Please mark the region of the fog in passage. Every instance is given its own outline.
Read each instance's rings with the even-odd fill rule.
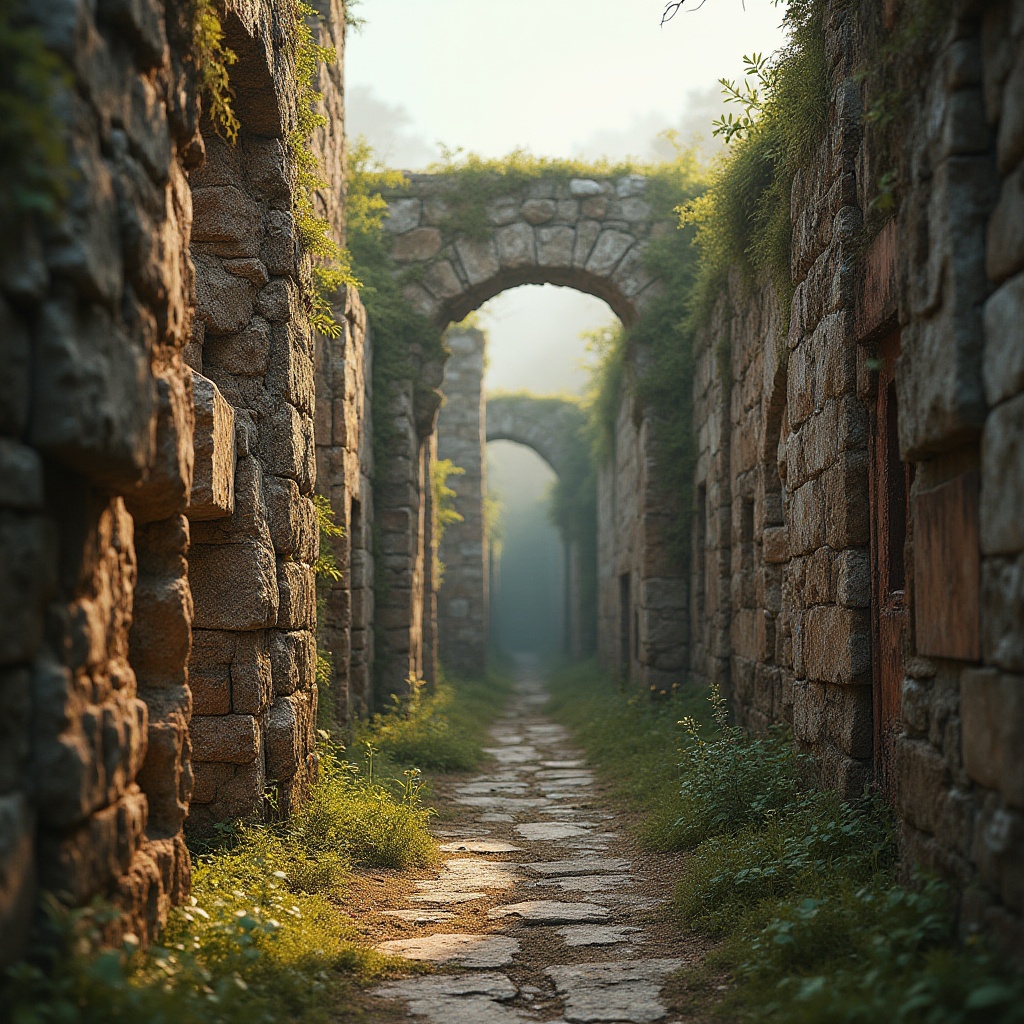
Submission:
[[[561,540],[546,511],[546,492],[555,479],[553,471],[532,450],[511,442],[497,441],[487,445],[489,490],[502,499],[504,533],[503,548],[498,569],[491,581],[491,644],[505,654],[527,652],[546,658],[559,656],[564,645],[564,572]]]

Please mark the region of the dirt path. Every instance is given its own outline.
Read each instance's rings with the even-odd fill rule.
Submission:
[[[390,895],[388,910],[378,905],[375,931],[388,937],[379,948],[393,954],[441,965],[441,971],[390,982],[373,989],[368,1019],[381,1024],[412,1020],[443,1024],[524,1024],[528,1022],[602,1022],[608,1024],[694,1020],[675,1011],[667,979],[680,968],[698,963],[704,950],[687,938],[669,921],[673,858],[639,854],[625,830],[624,814],[616,812],[563,728],[543,716],[546,694],[535,676],[522,679],[507,710],[492,730],[492,767],[482,775],[450,783],[436,795],[441,814],[434,826],[445,856],[443,867],[415,883],[415,891]]]

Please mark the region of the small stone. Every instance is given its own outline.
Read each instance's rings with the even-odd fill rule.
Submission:
[[[609,945],[619,944],[627,941],[630,934],[640,932],[640,928],[624,926],[585,925],[569,925],[556,929],[567,945],[573,947]]]
[[[455,919],[455,914],[441,911],[434,912],[423,910],[395,910],[383,912],[385,916],[393,917],[414,924],[420,925],[446,922]]]
[[[519,949],[519,941],[504,935],[460,934],[441,933],[425,937],[384,942],[377,947],[378,951],[412,960],[433,962],[441,964],[456,963],[466,967],[487,968],[501,967],[510,963]]]
[[[576,1024],[592,1024],[596,1022],[614,1022],[618,1024],[649,1024],[662,1018],[667,1010],[659,999],[661,986],[666,976],[683,966],[682,959],[665,959],[594,963],[548,968],[545,972],[555,982],[558,993],[566,1000],[565,1017]]]
[[[544,900],[534,900],[493,908],[488,914],[489,918],[496,919],[507,917],[518,917],[528,924],[567,924],[593,922],[600,923],[608,921],[612,912],[607,908],[591,903]]]
[[[454,853],[461,852],[485,854],[491,854],[515,852],[521,851],[522,847],[498,840],[477,840],[471,839],[444,844],[439,847],[440,851],[446,853]]]
[[[599,182],[589,179],[573,179],[570,183],[570,194],[574,197],[588,197],[602,194],[604,190]]]
[[[522,865],[526,870],[534,874],[545,876],[562,876],[585,875],[599,873],[618,874],[629,870],[629,862],[622,858],[576,858],[547,862],[539,862]]]

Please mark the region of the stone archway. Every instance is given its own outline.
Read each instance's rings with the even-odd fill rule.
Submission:
[[[651,241],[674,229],[674,214],[652,202],[650,181],[642,175],[570,177],[557,174],[491,187],[488,200],[469,206],[458,174],[408,174],[405,187],[384,192],[389,212],[383,224],[390,239],[390,250],[407,302],[441,330],[460,321],[494,295],[524,284],[550,284],[572,288],[603,299],[626,327],[634,325],[664,288],[646,262]],[[425,637],[431,634],[430,608],[435,595],[429,522],[431,447],[445,366],[431,357],[413,353],[411,376],[396,387],[386,415],[396,425],[393,456],[378,476],[376,489],[383,586],[378,588],[378,685],[382,695],[403,692],[409,674],[422,674],[433,652],[424,653]]]
[[[634,323],[661,286],[646,264],[645,255],[651,239],[672,226],[663,214],[657,215],[647,197],[649,179],[637,174],[605,178],[538,178],[511,188],[484,203],[485,230],[467,234],[456,210],[461,186],[457,175],[409,174],[406,188],[386,193],[389,211],[384,225],[391,238],[391,256],[411,277],[403,292],[412,306],[440,326],[459,321],[497,293],[525,284],[554,284],[573,288],[603,299],[627,327]]]

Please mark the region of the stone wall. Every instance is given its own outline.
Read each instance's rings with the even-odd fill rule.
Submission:
[[[681,683],[685,678],[689,649],[688,596],[684,568],[668,542],[666,526],[676,511],[670,497],[659,484],[654,441],[655,423],[635,396],[635,367],[630,359],[614,431],[612,453],[598,469],[597,533],[598,613],[597,644],[599,663],[622,680],[661,692]]]
[[[316,600],[314,570],[319,541],[315,508],[310,498],[316,477],[314,438],[314,339],[306,318],[303,290],[309,287],[309,266],[301,259],[293,213],[294,168],[286,140],[295,123],[295,88],[290,51],[283,43],[277,10],[244,7],[224,20],[226,43],[240,56],[233,73],[240,130],[234,145],[224,140],[214,125],[203,124],[207,161],[190,175],[195,213],[191,248],[196,271],[196,319],[188,360],[218,388],[234,418],[234,505],[193,517],[189,565],[195,608],[191,670],[194,705],[192,722],[194,789],[189,827],[199,831],[219,821],[262,815],[268,789],[284,813],[301,797],[315,774],[314,727],[316,712]]]
[[[443,386],[445,401],[437,421],[437,450],[439,459],[449,460],[463,472],[447,481],[456,492],[454,507],[463,520],[447,524],[439,549],[439,559],[444,568],[444,578],[438,593],[438,648],[441,665],[457,674],[480,678],[487,666],[489,613],[484,500],[486,493],[485,431],[486,411],[483,388],[486,337],[480,329],[452,329],[446,334],[451,353],[446,365]]]
[[[72,160],[68,200],[57,219],[9,225],[0,277],[0,597],[0,684],[5,712],[0,731],[0,961],[22,949],[40,887],[79,903],[102,891],[127,911],[126,927],[147,938],[188,887],[189,863],[180,832],[192,784],[188,760],[190,699],[186,673],[192,605],[185,570],[190,525],[184,516],[193,473],[191,376],[180,355],[189,335],[191,270],[187,247],[193,207],[185,173],[200,159],[193,86],[178,57],[188,46],[188,27],[178,5],[142,5],[71,4],[30,9],[44,40],[69,69],[59,106]]]
[[[296,120],[291,28],[285,12],[262,0],[231,2],[223,15],[225,43],[239,55],[230,77],[242,133],[233,147],[200,114],[200,104],[190,75],[192,38],[188,7],[151,0],[139,4],[69,4],[32,11],[46,44],[69,69],[58,106],[71,150],[70,194],[57,219],[12,225],[19,248],[0,257],[0,464],[0,686],[8,713],[0,730],[0,962],[23,950],[40,889],[49,889],[73,905],[106,895],[126,912],[109,937],[126,928],[148,941],[189,887],[189,860],[181,832],[187,814],[198,829],[224,818],[263,813],[268,785],[285,813],[300,799],[314,772],[313,723],[316,708],[313,568],[318,542],[313,503],[313,339],[305,319],[310,266],[299,257],[292,214],[293,171],[284,141]],[[330,122],[315,142],[341,180],[340,67],[321,75]],[[334,348],[362,367],[366,342],[358,298],[341,296],[338,309],[349,332]],[[327,20],[314,26],[322,41],[342,41],[343,9],[324,3]],[[340,202],[323,208],[341,238]],[[362,388],[343,398],[362,416]]]
[[[1024,744],[1024,629],[1024,541],[1019,510],[1024,499],[1024,309],[1021,186],[1024,128],[1020,107],[1024,3],[954,4],[951,18],[933,28],[938,50],[912,71],[923,86],[914,96],[900,162],[903,191],[896,217],[879,225],[869,205],[887,161],[861,130],[865,83],[855,73],[890,26],[836,3],[826,22],[832,89],[829,131],[818,156],[794,184],[793,302],[786,319],[770,291],[752,294],[736,278],[703,337],[695,384],[699,447],[692,586],[692,674],[726,688],[741,720],[755,727],[788,720],[799,743],[815,752],[825,779],[850,796],[875,780],[896,802],[907,863],[921,863],[951,879],[961,892],[964,924],[987,929],[1023,956],[1024,793],[1016,754]]]

